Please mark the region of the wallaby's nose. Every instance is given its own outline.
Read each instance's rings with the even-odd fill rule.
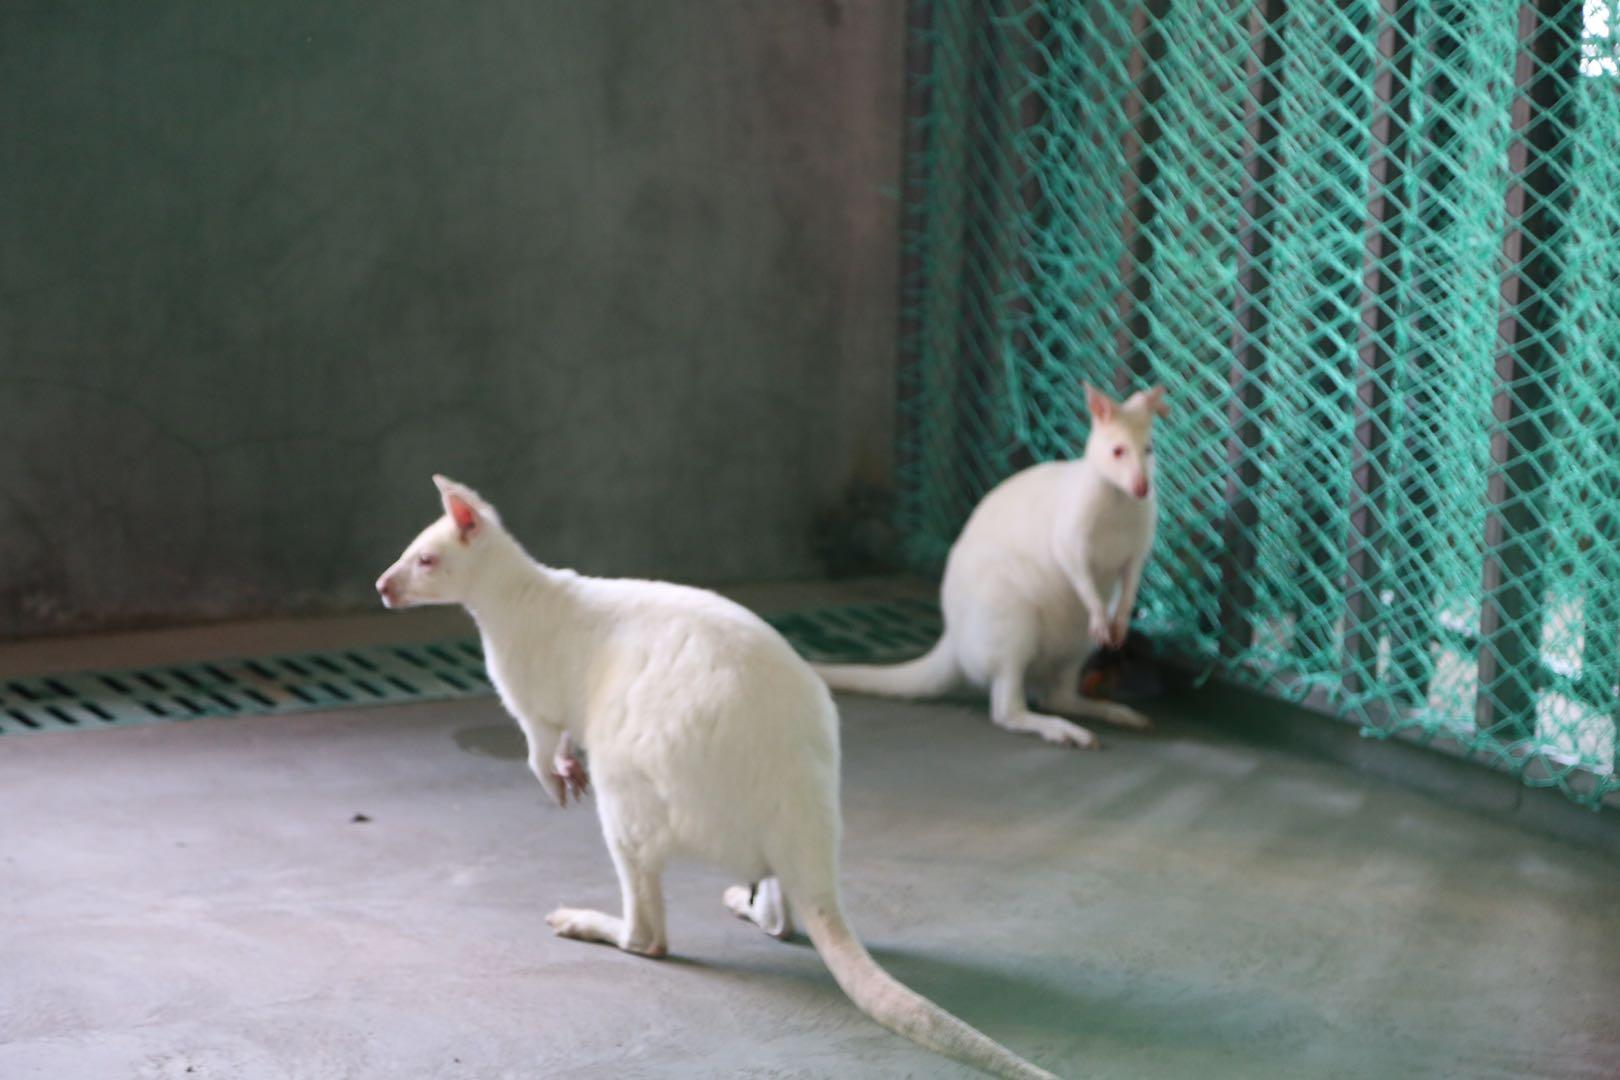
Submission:
[[[376,587],[379,594],[385,607],[391,607],[393,603],[392,583],[386,574],[376,582]]]
[[[1136,480],[1132,489],[1132,494],[1139,499],[1147,497],[1150,489],[1150,485],[1148,479],[1144,477]]]

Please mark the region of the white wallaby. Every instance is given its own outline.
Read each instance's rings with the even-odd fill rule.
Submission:
[[[949,554],[941,589],[944,635],[930,652],[911,662],[891,666],[819,665],[815,669],[833,689],[905,698],[945,695],[965,681],[990,693],[993,722],[1010,731],[1035,734],[1055,743],[1095,749],[1099,741],[1091,731],[1056,714],[1094,718],[1133,728],[1147,728],[1150,720],[1125,705],[1084,698],[1078,686],[1081,667],[1097,645],[1123,645],[1141,576],[1154,536],[1157,515],[1152,438],[1153,418],[1167,413],[1162,386],[1139,392],[1120,404],[1088,385],[1085,394],[1093,424],[1081,459],[1033,465],[1000,483],[979,502]],[[1042,712],[1031,711],[1026,692],[1032,687]]]
[[[779,937],[789,936],[795,913],[841,988],[871,1018],[927,1048],[1004,1077],[1051,1077],[887,975],[854,936],[841,909],[837,870],[841,828],[838,718],[829,692],[785,641],[755,614],[711,592],[666,583],[592,578],[539,564],[504,530],[494,509],[469,488],[436,475],[445,513],[419,535],[376,584],[385,606],[462,603],[478,623],[490,675],[503,703],[527,735],[530,768],[559,804],[584,787],[585,775],[573,747],[583,747],[596,791],[600,823],[621,884],[623,915],[571,908],[553,910],[547,921],[563,937],[608,943],[643,956],[662,957],[667,949],[661,874],[670,855],[692,855],[721,864],[753,885],[728,888],[723,901],[733,912]]]

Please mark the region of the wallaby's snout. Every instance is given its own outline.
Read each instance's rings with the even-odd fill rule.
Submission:
[[[1144,476],[1135,480],[1132,486],[1131,492],[1133,496],[1139,499],[1143,499],[1147,497],[1151,490],[1150,481]]]
[[[424,528],[393,564],[376,580],[375,587],[385,608],[394,609],[465,602],[480,559],[486,558],[489,547],[503,536],[497,512],[473,490],[438,474],[433,479],[440,493],[444,514]]]

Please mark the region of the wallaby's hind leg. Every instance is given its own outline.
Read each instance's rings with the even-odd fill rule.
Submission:
[[[1147,716],[1132,708],[1123,704],[1086,698],[1079,691],[1079,678],[1082,661],[1075,661],[1060,670],[1056,677],[1044,687],[1039,699],[1042,708],[1056,714],[1102,720],[1122,727],[1143,730],[1151,727],[1151,721]]]
[[[781,940],[788,940],[794,933],[791,912],[778,880],[775,876],[765,878],[752,887],[740,885],[727,887],[723,899],[727,907],[740,918],[758,925],[764,932]]]
[[[588,909],[559,908],[547,915],[547,922],[559,936],[614,945],[625,951],[653,958],[661,958],[667,954],[664,902],[661,887],[661,860],[649,860],[628,850],[626,846],[609,835],[608,845],[620,882],[624,913],[622,917]]]
[[[1034,712],[1029,709],[1025,695],[1023,666],[1009,662],[1003,665],[992,678],[991,689],[992,718],[996,725],[1012,732],[1035,734],[1050,742],[1061,745],[1070,745],[1085,749],[1095,749],[1099,742],[1090,730],[1062,718]]]

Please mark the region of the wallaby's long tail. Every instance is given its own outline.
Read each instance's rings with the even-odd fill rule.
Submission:
[[[957,684],[959,674],[953,650],[947,637],[942,637],[929,653],[914,660],[896,665],[880,666],[845,664],[813,665],[814,669],[832,689],[890,697],[919,698],[939,695],[948,692]]]
[[[889,1029],[930,1050],[1010,1080],[1056,1080],[1055,1075],[1033,1065],[894,979],[875,962],[849,927],[836,903],[797,906],[810,939],[845,994],[867,1015]]]

